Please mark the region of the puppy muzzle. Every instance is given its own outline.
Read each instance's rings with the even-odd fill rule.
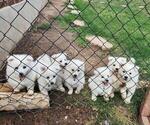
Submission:
[[[25,78],[27,76],[22,73],[19,73],[19,77],[20,81],[23,81]]]

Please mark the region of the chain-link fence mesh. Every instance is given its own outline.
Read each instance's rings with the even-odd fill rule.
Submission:
[[[34,123],[43,125],[51,124],[72,125],[77,124],[81,125],[90,124],[92,125],[97,124],[123,124],[121,125],[137,124],[138,109],[147,89],[144,88],[148,86],[149,80],[149,56],[150,48],[149,44],[150,34],[149,20],[150,12],[149,7],[150,5],[148,0],[139,0],[135,1],[131,0],[105,0],[101,1],[97,0],[54,0],[50,1],[44,0],[33,0],[13,1],[0,1],[1,10],[0,13],[0,57],[1,59],[0,64],[1,68],[0,77],[0,81],[5,83],[1,83],[0,93],[0,110],[9,112],[2,115],[1,120],[3,124],[22,124],[29,125]],[[16,114],[8,114],[13,111]]]

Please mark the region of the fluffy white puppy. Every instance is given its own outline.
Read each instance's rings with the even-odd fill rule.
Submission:
[[[135,59],[133,58],[131,58],[129,62],[128,62],[123,66],[121,66],[123,67],[119,69],[119,77],[122,83],[122,87],[120,88],[122,97],[124,99],[125,103],[129,104],[130,103],[133,96],[138,85],[139,79],[139,67],[135,65]]]
[[[84,62],[81,61],[77,59],[73,59],[73,61],[72,59],[66,67],[64,71],[64,75],[65,85],[69,90],[68,93],[70,96],[73,92],[73,89],[76,88],[76,89],[75,93],[78,94],[79,94],[82,89],[83,89],[85,82],[85,76],[84,71],[85,73],[85,67]]]
[[[122,84],[120,80],[118,78],[118,72],[121,67],[125,64],[127,63],[127,59],[124,57],[115,57],[109,56],[108,58],[108,62],[109,60],[107,67],[108,65],[108,67],[112,73],[111,78],[112,76],[113,85],[112,83],[113,87],[113,90],[111,91],[113,91],[111,96],[113,97],[114,95],[114,91],[119,90],[121,84]]]
[[[32,95],[34,92],[34,83],[36,79],[36,74],[33,69],[35,65],[35,62],[33,62],[33,58],[29,55],[23,54],[15,54],[11,56],[7,59],[7,61],[6,76],[8,79],[8,84],[13,87],[14,91],[14,92],[18,92],[22,89],[26,87],[27,87],[28,93],[30,95]]]
[[[89,81],[89,85],[88,85],[90,89],[92,94],[91,98],[94,102],[95,101],[97,100],[97,96],[99,95],[103,96],[105,101],[109,101],[109,97],[111,97],[112,89],[113,89],[112,84],[111,72],[110,71],[108,68],[109,67],[99,67],[101,68],[97,68],[94,72],[95,75],[90,78],[89,77],[88,83]]]
[[[48,91],[55,89],[59,90],[63,92],[65,91],[65,90],[60,79],[61,79],[59,75],[59,73],[61,69],[58,63],[56,62],[46,54],[44,54],[39,57],[38,56],[37,62],[37,66],[36,64],[38,71],[37,69],[38,76],[37,74],[37,79],[39,86],[39,88],[41,92],[42,93],[46,95],[48,95]]]

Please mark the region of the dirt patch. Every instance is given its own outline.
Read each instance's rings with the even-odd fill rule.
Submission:
[[[1,113],[0,120],[2,125],[38,125],[77,125],[75,124],[82,125],[86,125],[86,123],[91,122],[89,123],[93,122],[93,125],[95,121],[94,117],[95,117],[93,112],[90,108],[86,108],[80,107],[81,108],[73,107],[69,108],[71,109],[65,109],[67,108],[63,106],[63,107],[59,108],[61,107],[53,108],[51,111],[51,108],[49,109],[33,111],[19,112],[17,114],[15,113]],[[6,119],[6,114],[7,116],[7,122]]]
[[[74,103],[68,101],[65,99],[68,95],[60,93],[57,93],[57,95],[55,91],[55,94],[53,93],[50,94],[52,102],[51,107],[48,109],[41,110],[43,109],[26,111],[10,112],[1,112],[0,115],[0,120],[2,125],[43,125],[77,125],[75,124],[82,125],[94,125],[96,121],[96,117],[97,113],[91,108],[86,106],[80,105],[76,106],[72,104]]]

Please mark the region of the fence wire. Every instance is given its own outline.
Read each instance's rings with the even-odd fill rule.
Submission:
[[[68,105],[79,105],[82,107],[92,107],[94,103],[97,107],[97,103],[105,105],[104,107],[99,107],[98,111],[102,110],[99,108],[109,108],[106,105],[110,103],[114,105],[118,103],[122,105],[127,104],[135,105],[141,102],[146,90],[144,89],[149,83],[149,48],[149,17],[150,13],[149,6],[149,1],[144,0],[135,2],[131,0],[114,1],[110,0],[98,1],[100,0],[86,0],[52,1],[42,0],[42,2],[37,2],[29,0],[5,1],[0,1],[1,10],[0,15],[0,38],[1,64],[0,81],[3,82],[8,81],[5,83],[1,83],[0,96],[0,110],[14,111],[18,115],[20,119],[24,119],[24,115],[18,113],[18,110],[24,110],[23,113],[33,113],[33,116],[41,117],[39,113],[44,114],[42,108],[56,109],[51,112],[60,112],[60,118],[61,116],[61,111],[65,112],[61,109],[56,108],[61,107],[68,111]],[[113,123],[112,117],[107,111],[108,109],[103,114],[100,120],[95,120],[100,124],[103,120],[105,124]],[[50,110],[46,110],[47,119],[51,116],[47,113]],[[51,122],[47,120],[43,122],[46,124],[50,124]],[[30,109],[40,109],[36,112]],[[69,124],[76,124],[77,121],[75,121]],[[8,10],[12,15],[7,15]],[[64,116],[66,120],[69,116]],[[86,123],[83,123],[79,120],[81,125]],[[68,123],[62,122],[63,125]],[[28,124],[31,124],[30,119]],[[122,123],[127,124],[129,123],[122,122]]]

